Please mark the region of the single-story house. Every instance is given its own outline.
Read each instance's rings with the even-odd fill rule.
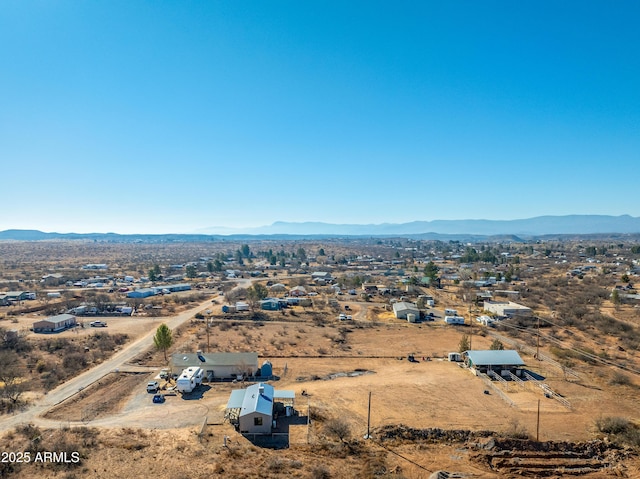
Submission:
[[[363,283],[361,287],[363,291],[370,293],[373,293],[378,291],[378,285],[374,283]]]
[[[174,292],[187,291],[192,289],[191,285],[187,283],[180,283],[182,284],[178,284],[168,285],[163,287],[160,289],[165,289],[171,292]]]
[[[82,268],[82,269],[87,270],[104,270],[108,269],[108,265],[106,264],[85,264]]]
[[[289,291],[289,296],[293,296],[296,297],[300,296],[304,296],[308,293],[306,293],[306,289],[302,286],[296,286]]]
[[[1,298],[9,302],[16,302],[35,299],[37,294],[32,292],[26,291],[10,291],[0,295]]]
[[[70,314],[62,314],[53,316],[43,320],[39,321],[33,323],[33,331],[37,333],[56,333],[75,326],[77,325],[76,317]]]
[[[199,353],[176,353],[171,356],[171,364],[170,366],[172,374],[180,374],[183,369],[196,366],[203,369],[207,378],[234,378],[239,375],[246,376],[254,376],[259,369],[258,362],[258,354],[253,352],[243,353]]]
[[[509,301],[505,302],[493,301],[484,301],[483,309],[500,317],[530,316],[534,315],[533,314],[532,310],[525,306]]]
[[[288,407],[293,408],[294,392],[287,390],[275,390],[271,385],[264,383],[256,383],[243,390],[232,390],[226,409],[226,416],[238,429],[241,434],[271,434],[276,402],[282,402]]]
[[[393,310],[396,318],[401,319],[408,319],[407,316],[409,314],[414,314],[416,318],[420,318],[420,311],[416,304],[408,302],[400,301],[402,302],[397,302],[393,304]]]
[[[313,280],[322,279],[320,280],[328,281],[332,280],[332,276],[330,272],[322,271],[312,272],[311,276]]]
[[[467,365],[477,376],[480,372],[486,374],[490,371],[494,372],[503,376],[509,377],[510,373],[520,376],[522,370],[520,369],[525,363],[519,355],[517,351],[513,350],[470,350],[463,353]]]
[[[127,295],[128,298],[145,298],[149,297],[154,296],[157,294],[155,288],[142,288],[132,291],[128,292]]]

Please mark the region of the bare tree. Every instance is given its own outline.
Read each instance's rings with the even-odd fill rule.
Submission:
[[[0,382],[4,385],[0,390],[0,398],[9,400],[11,403],[16,404],[24,391],[24,383],[20,382],[22,376],[22,372],[19,365],[17,356],[14,352],[8,351],[0,351],[0,363],[3,367],[0,367]]]

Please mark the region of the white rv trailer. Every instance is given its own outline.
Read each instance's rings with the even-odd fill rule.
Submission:
[[[176,382],[176,386],[178,391],[184,393],[189,393],[193,391],[197,386],[201,384],[204,375],[204,371],[199,367],[190,367],[183,370]]]

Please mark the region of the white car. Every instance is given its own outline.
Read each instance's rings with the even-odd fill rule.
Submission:
[[[348,316],[342,313],[340,315],[339,313],[338,319],[341,321],[347,320]]]
[[[107,327],[107,323],[102,321],[93,321],[89,323],[91,327]]]

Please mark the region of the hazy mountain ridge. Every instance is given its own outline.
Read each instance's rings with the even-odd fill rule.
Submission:
[[[526,219],[512,220],[449,220],[417,221],[395,224],[390,223],[362,225],[354,224],[334,224],[318,222],[276,222],[270,225],[256,228],[239,229],[224,227],[215,227],[203,229],[193,234],[158,234],[76,233],[47,233],[36,230],[21,230],[13,229],[0,231],[0,240],[31,241],[77,239],[121,242],[216,241],[251,239],[286,239],[360,237],[409,237],[418,239],[439,240],[480,241],[484,240],[501,241],[520,241],[524,239],[544,236],[640,234],[640,218],[627,215],[618,216],[596,215],[568,215],[566,216],[544,216]]]
[[[552,234],[589,234],[612,233],[640,233],[640,218],[624,215],[620,216],[598,215],[567,215],[563,216],[543,216],[526,219],[510,220],[481,220],[483,219],[417,221],[395,224],[389,223],[360,225],[356,224],[334,224],[319,222],[275,222],[270,225],[256,228],[238,229],[234,233],[255,234],[280,234],[370,236],[420,235],[430,233],[445,235],[503,235],[536,236]],[[226,234],[213,228],[207,228],[198,232],[213,234]]]

